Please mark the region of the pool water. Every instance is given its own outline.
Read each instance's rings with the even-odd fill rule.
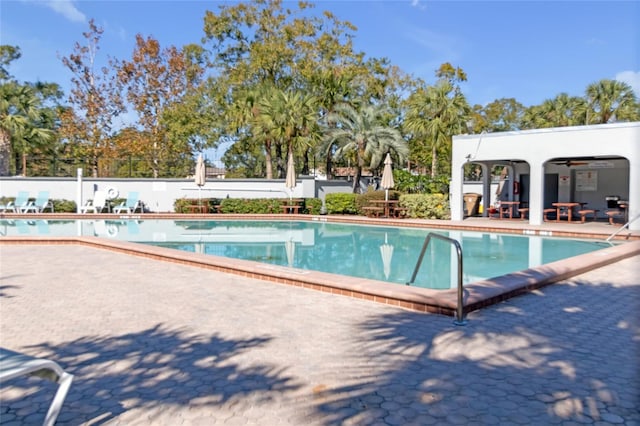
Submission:
[[[57,236],[92,235],[112,239],[122,240],[192,252],[247,260],[270,264],[390,282],[404,285],[410,280],[426,236],[431,231],[459,241],[463,252],[463,283],[467,283],[503,275],[611,246],[598,241],[504,234],[356,225],[314,221],[230,221],[155,220],[62,220],[58,221],[36,220],[0,220],[0,235],[53,235]],[[432,238],[413,286],[440,289],[456,288],[457,256],[452,244]]]

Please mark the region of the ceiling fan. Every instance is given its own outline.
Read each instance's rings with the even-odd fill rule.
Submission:
[[[576,166],[587,165],[590,163],[586,161],[584,161],[562,160],[564,161],[552,162],[552,164],[559,165],[564,165],[568,167]]]

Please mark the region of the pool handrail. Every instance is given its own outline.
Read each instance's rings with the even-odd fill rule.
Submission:
[[[606,239],[606,242],[610,242],[616,235],[626,228],[633,222],[639,218],[640,218],[640,214],[638,214],[623,225],[613,233]]]
[[[464,318],[463,295],[463,285],[462,281],[463,273],[463,258],[462,249],[460,243],[456,240],[436,233],[430,232],[426,237],[411,278],[406,284],[407,285],[413,284],[415,280],[422,263],[425,252],[432,238],[439,239],[453,244],[456,249],[458,262],[457,275],[457,301],[456,318],[453,323],[456,325],[466,325],[468,321]]]

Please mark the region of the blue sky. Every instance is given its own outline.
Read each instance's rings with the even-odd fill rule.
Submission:
[[[606,78],[626,81],[640,95],[639,31],[640,1],[498,1],[356,0],[350,1],[315,1],[317,13],[328,10],[357,26],[355,48],[373,57],[385,57],[405,71],[430,82],[434,82],[434,70],[444,61],[465,69],[469,80],[462,88],[471,104],[486,104],[498,98],[513,97],[526,106],[538,104],[563,92],[580,97],[590,83]],[[101,58],[130,59],[136,33],[155,36],[163,46],[199,42],[202,36],[202,22],[205,10],[217,11],[221,1],[140,0],[136,1],[2,0],[0,7],[0,43],[21,46],[23,57],[9,69],[21,81],[54,81],[68,90],[70,75],[58,58],[72,52],[74,43],[82,41],[89,17],[105,29],[100,52]]]

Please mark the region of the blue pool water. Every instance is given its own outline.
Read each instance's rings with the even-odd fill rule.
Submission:
[[[54,235],[58,236],[89,235],[153,245],[185,251],[242,259],[264,263],[404,284],[410,279],[426,236],[430,232],[436,232],[460,242],[463,251],[464,283],[498,276],[604,248],[610,245],[595,241],[505,234],[356,225],[314,221],[263,221],[113,220],[59,220],[0,220],[0,235]],[[432,239],[415,282],[415,286],[442,289],[456,287],[457,256],[451,245],[438,239]]]

